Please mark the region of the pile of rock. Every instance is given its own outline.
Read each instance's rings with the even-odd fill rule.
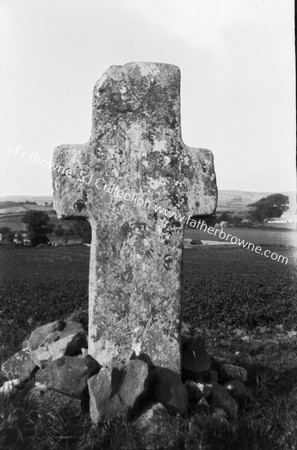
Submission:
[[[51,390],[69,396],[80,397],[86,388],[86,383],[88,378],[100,370],[100,366],[91,356],[87,355],[87,336],[82,324],[72,321],[65,321],[59,320],[36,328],[31,334],[28,340],[23,343],[23,349],[12,356],[12,357],[2,364],[1,369],[2,373],[8,381],[4,383],[0,390],[4,394],[14,390],[17,385],[20,388],[26,385],[24,384],[35,377],[36,385],[31,394],[40,393],[40,397],[47,391]],[[47,393],[44,399],[45,401],[50,395]]]
[[[247,370],[243,367],[227,364],[212,357],[207,352],[204,338],[200,336],[193,337],[185,339],[182,346],[182,372],[183,380],[188,389],[190,406],[195,410],[195,406],[202,406],[207,408],[214,416],[218,415],[226,419],[234,419],[237,415],[239,407],[244,404],[249,394],[247,386],[248,376]]]
[[[21,388],[30,380],[35,380],[35,385],[28,393],[40,402],[53,402],[61,408],[72,406],[74,414],[81,414],[83,404],[89,404],[92,421],[98,423],[120,416],[133,420],[136,427],[141,430],[147,427],[149,421],[153,427],[157,427],[161,417],[168,415],[171,411],[186,416],[189,412],[201,407],[207,409],[209,414],[223,420],[234,419],[240,406],[248,396],[248,389],[245,385],[247,381],[247,372],[244,368],[224,363],[210,357],[207,351],[204,338],[200,336],[185,338],[182,343],[182,376],[166,368],[155,367],[147,356],[133,354],[127,364],[120,369],[101,366],[93,357],[87,354],[87,336],[81,323],[61,320],[41,326],[34,330],[28,340],[24,342],[23,349],[1,365],[1,371],[7,380],[0,389],[0,393],[6,394]]]

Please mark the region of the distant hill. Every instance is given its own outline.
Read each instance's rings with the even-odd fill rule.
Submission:
[[[24,213],[27,211],[32,210],[36,210],[49,211],[53,209],[53,206],[47,205],[28,204],[18,203],[13,203],[12,206],[6,207],[2,205],[8,202],[0,202],[0,215],[7,214],[15,214]]]
[[[53,196],[30,196],[22,195],[19,195],[15,196],[0,196],[0,203],[7,202],[12,203],[10,202],[17,203],[23,203],[27,201],[30,201],[38,203],[42,203],[46,202],[51,203],[53,200]]]
[[[29,210],[38,210],[49,211],[54,208],[50,205],[53,200],[52,196],[40,196],[36,197],[30,196],[6,196],[4,197],[0,197],[0,216],[6,215],[19,214],[24,213]]]

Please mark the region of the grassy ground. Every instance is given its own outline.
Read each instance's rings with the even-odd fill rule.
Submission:
[[[270,449],[297,449],[297,443],[297,276],[296,254],[293,249],[275,247],[274,251],[289,257],[289,265],[283,265],[243,249],[210,247],[185,250],[183,278],[183,319],[190,333],[205,333],[209,351],[212,355],[252,368],[250,382],[251,397],[241,410],[237,420],[229,423],[214,423],[205,411],[197,411],[189,418],[172,418],[170,422],[164,424],[164,432],[152,439],[149,448],[222,449]],[[17,350],[22,341],[31,330],[28,319],[33,317],[34,325],[69,316],[73,311],[78,310],[77,317],[85,317],[87,302],[89,250],[86,246],[65,246],[45,249],[11,249],[0,247],[0,298],[1,349],[0,358],[4,359]],[[115,421],[100,427],[91,427],[87,414],[75,420],[68,411],[63,415],[57,413],[53,406],[42,413],[38,412],[33,400],[30,404],[20,395],[11,400],[9,405],[0,404],[0,411],[6,419],[6,437],[11,432],[11,443],[19,436],[17,447],[8,447],[6,442],[2,448],[59,449],[89,449],[93,448],[136,449],[148,448],[148,443],[135,433],[132,426],[121,421]]]
[[[16,248],[4,246],[0,247],[0,319],[1,323],[0,332],[0,361],[19,346],[24,338],[39,322],[43,323],[67,317],[74,311],[80,309],[87,310],[88,298],[89,247],[82,245],[77,246],[65,246],[34,249],[30,248]],[[34,319],[31,327],[27,322],[30,318]]]
[[[297,230],[258,228],[229,227],[223,230],[227,236],[228,232],[231,235],[257,245],[261,245],[264,249],[268,246],[272,245],[283,246],[296,246],[297,242]],[[222,241],[219,237],[219,232],[216,233],[216,236],[205,231],[193,228],[188,226],[185,231],[185,238],[190,239],[196,239]],[[227,239],[230,243],[231,236]]]
[[[295,250],[282,247],[275,247],[270,251],[276,251],[288,257],[289,263],[285,265],[243,249],[226,247],[201,247],[195,250],[185,249],[183,289],[184,294],[183,309],[183,320],[188,323],[193,332],[202,332],[206,334],[210,351],[217,356],[231,355],[238,352],[246,358],[268,363],[280,367],[297,363],[295,355],[296,351],[297,319],[297,270]]]

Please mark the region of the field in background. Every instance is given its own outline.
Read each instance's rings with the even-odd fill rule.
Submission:
[[[223,190],[219,189],[218,196],[218,202],[217,211],[223,211],[246,212],[248,205],[257,201],[262,198],[274,193],[275,192],[256,192],[252,191],[230,190]],[[52,196],[0,196],[0,210],[1,208],[1,202],[14,202],[18,203],[28,201],[32,201],[40,204],[41,203],[46,202],[50,203],[54,200]],[[280,193],[284,195],[288,195],[289,199],[290,205],[295,205],[296,201],[296,191],[280,191]]]
[[[53,196],[11,196],[1,197],[0,195],[0,227],[7,226],[14,231],[21,231],[24,229],[21,220],[25,211],[29,209],[36,209],[46,211],[50,217],[50,222],[56,224],[59,222],[64,223],[58,220],[52,206],[48,206],[53,202]],[[233,215],[241,216],[243,218],[248,218],[250,211],[249,204],[254,203],[260,199],[269,195],[273,192],[253,192],[234,190],[219,190],[218,195],[217,218],[224,212],[227,212]],[[292,191],[282,192],[281,194],[288,195],[290,208],[294,213],[296,208],[296,193]],[[36,202],[38,205],[25,204],[26,201]],[[11,211],[11,214],[4,214],[5,211]],[[41,206],[45,202],[49,204],[46,206]]]
[[[82,308],[87,308],[88,297],[89,256],[90,248],[84,245],[65,246],[42,248],[16,248],[0,245],[0,341],[2,345],[2,353],[5,349],[5,357],[19,346],[31,329],[28,323],[29,318],[33,318],[33,329],[38,322],[44,323],[67,317],[75,310]]]
[[[230,227],[223,230],[226,234],[232,235],[256,245],[264,245],[288,246],[297,247],[297,230],[291,230],[270,229],[264,228],[246,228]],[[184,237],[187,239],[200,240],[210,240],[223,242],[225,241],[218,237],[218,232],[215,236],[204,231],[188,227],[185,231]],[[230,242],[230,238],[226,242]]]
[[[183,318],[192,328],[211,330],[211,336],[221,335],[223,326],[226,339],[230,330],[241,327],[245,330],[252,330],[256,327],[283,325],[287,330],[297,329],[297,275],[296,250],[277,246],[268,248],[288,257],[289,261],[287,265],[276,262],[247,250],[234,247],[207,247],[184,250],[184,287]],[[65,317],[78,309],[87,309],[88,297],[89,247],[83,245],[74,245],[49,248],[15,248],[0,246],[0,317],[5,341],[15,349],[30,330],[28,319],[33,318],[35,324],[39,322],[43,323]]]
[[[199,412],[190,419],[178,417],[164,425],[163,431],[156,438],[156,444],[165,443],[162,448],[211,449],[233,450],[244,449],[267,449],[272,450],[297,448],[296,421],[297,417],[296,394],[297,352],[297,272],[296,249],[274,246],[270,248],[289,257],[289,265],[283,265],[237,247],[210,247],[185,248],[184,258],[182,315],[184,330],[191,334],[201,333],[205,336],[209,353],[230,362],[248,367],[251,375],[249,387],[251,395],[240,411],[237,419],[231,422],[212,422],[207,414]],[[88,302],[89,247],[82,245],[47,248],[15,248],[0,245],[0,363],[20,348],[22,340],[38,325],[61,318],[82,319],[86,326]],[[39,443],[44,441],[46,448],[74,448],[74,443],[79,442],[77,448],[144,448],[131,425],[123,421],[112,421],[104,425],[100,432],[91,425],[87,414],[77,419],[71,412],[64,416],[57,414],[49,403],[46,411],[37,416],[39,429],[35,430],[30,414],[35,414],[34,401],[30,406],[19,396],[15,396],[10,404],[4,405],[5,414],[21,411],[22,415],[18,425],[22,431],[27,448],[40,448]],[[26,441],[26,435],[32,437],[33,432],[36,446]],[[29,326],[28,319],[34,320]]]
[[[26,229],[25,225],[22,221],[25,211],[20,212],[12,214],[0,214],[0,227],[9,227],[12,231],[16,232],[21,231],[25,231]],[[57,218],[56,214],[52,209],[52,207],[43,207],[34,205],[30,205],[30,207],[27,207],[26,211],[33,210],[38,210],[46,212],[49,216],[50,222],[56,225],[59,223],[63,223]]]
[[[275,251],[288,257],[289,263],[285,265],[238,247],[217,247],[211,246],[185,250],[184,265],[184,277],[183,286],[184,298],[182,309],[183,320],[189,325],[193,333],[201,332],[206,335],[209,348],[212,354],[216,356],[233,358],[237,351],[239,356],[247,361],[260,361],[271,366],[286,367],[297,364],[297,257],[295,249],[275,246],[270,247],[271,251]]]

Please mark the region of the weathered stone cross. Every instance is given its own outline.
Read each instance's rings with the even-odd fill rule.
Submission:
[[[123,66],[111,66],[95,85],[93,97],[92,135],[88,144],[80,145],[63,145],[55,148],[53,166],[54,205],[59,218],[85,217],[92,226],[89,290],[89,353],[104,366],[110,365],[121,368],[133,354],[145,353],[155,365],[166,367],[180,373],[180,336],[182,229],[190,215],[209,215],[215,211],[217,196],[216,182],[212,155],[210,151],[186,147],[182,141],[180,119],[180,73],[178,67],[166,64],[148,63],[130,63]]]

